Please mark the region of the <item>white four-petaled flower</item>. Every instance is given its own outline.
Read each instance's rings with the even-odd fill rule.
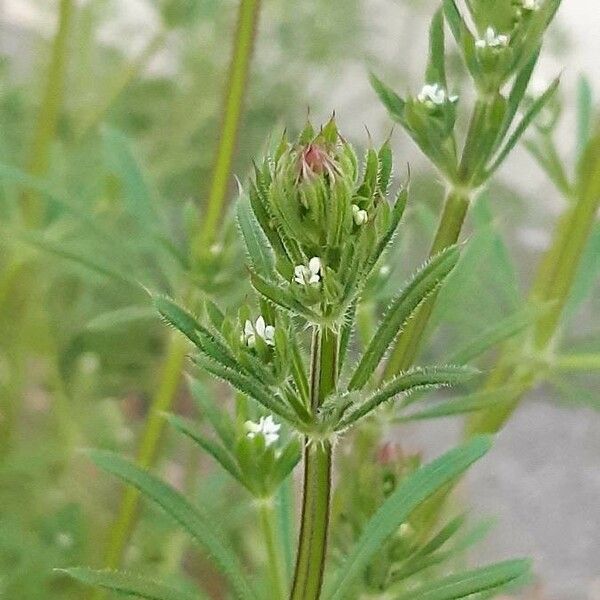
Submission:
[[[308,265],[299,265],[294,268],[294,281],[301,285],[311,285],[320,283],[322,274],[322,265],[320,257],[314,257],[309,260]]]
[[[541,0],[522,0],[522,6],[524,10],[531,11],[538,11],[541,7]]]
[[[246,320],[244,327],[244,331],[241,337],[243,343],[253,349],[256,345],[256,336],[260,337],[267,345],[274,346],[274,340],[275,328],[271,325],[266,325],[264,318],[260,315],[253,326],[251,320]]]
[[[486,30],[484,36],[476,41],[476,48],[503,48],[508,46],[510,41],[510,37],[505,34],[500,34],[495,31],[493,27],[489,26]]]
[[[368,215],[367,211],[362,209],[356,204],[352,204],[353,219],[355,224],[358,226],[365,224],[368,220]]]
[[[279,438],[279,432],[281,425],[276,423],[271,415],[260,418],[258,423],[251,421],[246,421],[245,426],[248,438],[253,439],[260,434],[264,437],[266,446],[269,446],[276,442]]]
[[[418,101],[431,107],[444,105],[447,102],[455,103],[459,97],[455,95],[449,96],[446,89],[438,83],[424,85],[417,97]]]

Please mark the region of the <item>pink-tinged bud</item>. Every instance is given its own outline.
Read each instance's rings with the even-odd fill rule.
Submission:
[[[384,466],[392,464],[397,462],[401,455],[400,449],[397,443],[390,442],[386,442],[378,448],[376,458],[378,463]]]
[[[305,146],[301,152],[299,162],[299,178],[303,180],[309,179],[316,175],[320,175],[326,172],[332,177],[334,176],[336,169],[335,163],[326,149],[317,143],[313,142]]]

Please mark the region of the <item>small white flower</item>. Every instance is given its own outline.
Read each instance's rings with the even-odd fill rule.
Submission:
[[[278,441],[279,437],[279,432],[281,425],[276,423],[271,415],[260,418],[258,423],[251,421],[246,421],[245,426],[247,433],[247,438],[252,439],[259,435],[264,436],[266,446],[269,446]]]
[[[385,277],[389,275],[391,271],[391,269],[389,265],[385,264],[383,265],[382,265],[379,271],[380,275],[383,277]]]
[[[299,265],[294,268],[294,281],[301,285],[311,285],[320,283],[322,275],[322,265],[320,257],[314,257],[309,260],[308,265]]]
[[[424,85],[417,97],[418,101],[431,107],[444,105],[447,102],[455,103],[459,97],[455,95],[449,96],[446,89],[438,83]]]
[[[362,210],[358,205],[354,204],[352,206],[353,217],[354,223],[358,226],[365,224],[368,220],[368,214],[366,210]]]
[[[510,39],[508,35],[504,34],[498,34],[491,26],[486,29],[484,36],[476,41],[476,47],[481,49],[486,48],[503,48],[509,46]]]
[[[542,4],[541,0],[522,0],[522,8],[525,10],[535,12],[533,11],[537,11],[541,8],[541,4]]]
[[[244,327],[244,331],[241,337],[241,341],[250,348],[254,348],[256,345],[256,336],[260,337],[267,345],[274,346],[274,340],[275,328],[271,325],[266,325],[264,318],[261,315],[253,326],[251,320],[246,320]]]

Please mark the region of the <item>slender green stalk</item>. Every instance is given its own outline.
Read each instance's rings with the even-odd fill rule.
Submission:
[[[268,498],[259,501],[258,510],[259,514],[267,551],[268,570],[271,578],[272,592],[272,596],[274,600],[285,600],[288,593],[288,588],[286,580],[286,569],[283,550],[280,541],[278,533],[277,518],[275,512],[273,498]]]
[[[303,499],[300,531],[295,573],[290,600],[318,600],[322,586],[327,546],[331,489],[332,449],[330,442],[305,439]],[[336,388],[338,372],[338,335],[329,329],[314,328],[311,355],[311,410],[316,411],[323,401]]]
[[[569,354],[559,357],[553,361],[553,366],[561,371],[568,372],[581,372],[586,371],[593,372],[600,371],[600,354],[596,353],[590,354]]]
[[[226,108],[221,133],[219,150],[212,177],[211,193],[208,210],[216,228],[224,207],[225,196],[227,188],[226,183],[230,179],[233,152],[246,89],[246,82],[252,50],[254,34],[259,12],[260,4],[258,0],[241,0],[238,19],[238,25],[232,62],[230,66],[229,85],[225,102]],[[164,420],[160,415],[171,408],[179,386],[185,360],[186,346],[182,336],[174,332],[171,336],[165,361],[156,394],[152,401],[150,411],[141,436],[136,462],[143,467],[149,467],[155,462],[164,425]],[[105,567],[116,568],[121,563],[124,551],[134,528],[138,510],[139,494],[134,488],[128,488],[124,493],[116,519],[111,527],[105,561]],[[201,230],[193,244],[195,250],[203,249],[207,239],[213,239],[214,231],[205,239]],[[105,592],[97,591],[94,598],[98,600],[105,597]]]
[[[58,28],[53,42],[47,80],[34,134],[31,153],[28,165],[28,171],[31,175],[39,176],[45,173],[48,167],[50,149],[56,133],[60,109],[63,103],[69,38],[74,9],[74,0],[61,0],[59,10]],[[29,191],[23,193],[23,212],[26,223],[31,226],[37,225],[42,217],[42,206],[36,193]]]
[[[202,257],[214,241],[217,231],[217,227],[222,216],[231,174],[233,157],[237,143],[238,134],[246,91],[246,85],[251,61],[255,35],[260,8],[260,0],[240,0],[237,30],[233,55],[229,73],[222,120],[221,133],[214,166],[210,190],[201,228],[194,249],[194,256]]]
[[[432,313],[437,295],[433,294],[423,305],[413,319],[409,322],[399,338],[387,363],[384,374],[385,380],[393,376],[393,375],[410,367],[416,358],[419,349],[424,337],[424,333]],[[444,208],[430,252],[431,257],[447,247],[457,242],[466,216],[470,201],[470,195],[469,190],[451,189],[447,196]]]
[[[600,207],[600,133],[590,145],[582,166],[581,183],[577,192],[577,201],[570,206],[559,222],[551,245],[543,259],[531,293],[531,302],[536,303],[546,303],[549,307],[536,323],[528,345],[533,355],[543,357],[550,349],[559,327],[564,308],[569,298],[578,268]],[[528,365],[514,369],[510,354],[515,352],[514,345],[509,343],[487,382],[487,387],[492,388],[507,382],[516,384],[520,391],[507,403],[476,415],[469,420],[467,428],[468,434],[497,431],[504,425],[519,403],[523,396],[537,381],[535,365]]]

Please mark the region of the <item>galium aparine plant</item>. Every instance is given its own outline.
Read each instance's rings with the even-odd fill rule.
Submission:
[[[172,487],[112,453],[93,451],[91,457],[101,467],[133,485],[170,514],[206,550],[229,581],[232,596],[243,599],[344,600],[360,597],[359,577],[385,541],[406,523],[414,510],[468,468],[490,448],[488,437],[478,437],[412,473],[392,492],[364,528],[354,546],[336,568],[329,571],[327,557],[334,449],[342,436],[383,405],[394,401],[399,413],[421,397],[411,392],[463,383],[475,373],[469,367],[446,365],[414,368],[376,384],[381,365],[398,334],[425,299],[440,287],[456,266],[461,250],[453,245],[430,259],[393,299],[359,357],[348,351],[362,290],[381,266],[381,259],[397,231],[408,200],[407,186],[391,199],[392,154],[388,143],[368,150],[362,165],[331,119],[318,133],[308,124],[295,142],[283,138],[274,153],[257,166],[247,194],[242,194],[237,207],[238,225],[247,250],[248,268],[257,299],[236,311],[224,313],[208,299],[201,319],[168,298],[159,296],[154,301],[164,320],[184,334],[195,348],[191,360],[201,370],[229,383],[240,401],[249,401],[249,418],[241,422],[220,409],[207,412],[217,439],[209,439],[190,422],[171,415],[170,422],[216,460],[256,500],[268,558],[263,586],[254,584],[216,525]],[[429,579],[412,592],[415,598],[459,586],[463,596],[500,589],[524,576],[528,567],[525,561],[509,561],[477,570]],[[297,552],[293,578],[286,573],[274,509],[278,491],[301,460],[304,472]],[[141,597],[169,600],[194,597],[157,582],[113,572],[72,569],[68,573],[81,580]],[[434,104],[439,98],[439,89],[426,92]],[[414,551],[435,547],[434,539]],[[322,589],[326,572],[328,584]]]

